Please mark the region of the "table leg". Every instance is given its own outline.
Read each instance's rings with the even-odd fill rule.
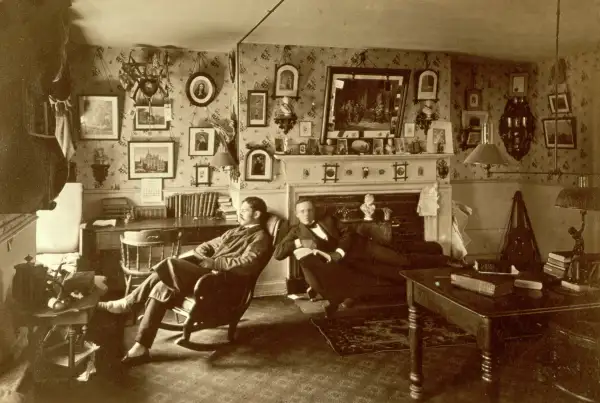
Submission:
[[[68,367],[70,371],[74,371],[75,365],[75,344],[76,330],[73,325],[69,325],[67,328],[67,333],[69,346]]]
[[[411,357],[410,382],[410,396],[414,399],[420,399],[423,395],[422,355],[422,343],[421,330],[419,322],[419,312],[417,306],[411,301],[408,317],[409,321],[409,336]]]
[[[495,381],[495,373],[497,364],[496,361],[497,357],[495,355],[498,347],[497,345],[498,341],[496,336],[496,332],[494,328],[493,323],[489,318],[485,318],[482,325],[479,330],[477,337],[478,344],[481,351],[482,361],[481,365],[482,373],[481,378],[485,381],[490,383]]]

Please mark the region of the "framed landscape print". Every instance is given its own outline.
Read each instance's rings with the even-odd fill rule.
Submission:
[[[246,156],[245,167],[245,181],[271,181],[273,173],[273,161],[271,155],[263,149],[253,149],[248,152]]]
[[[389,137],[392,133],[398,133],[403,124],[404,113],[411,70],[403,69],[341,67],[330,66],[327,69],[327,76],[325,92],[324,116],[320,139],[320,144],[325,144],[327,139],[358,137]],[[392,123],[396,129],[391,130]]]
[[[168,130],[169,126],[169,122],[167,121],[165,107],[161,106],[135,106],[134,130]]]
[[[298,97],[299,81],[299,71],[293,64],[284,64],[276,67],[274,86],[274,97],[283,97],[285,96],[294,98]]]
[[[193,156],[212,156],[215,154],[216,134],[216,128],[207,128],[189,127],[189,140],[188,155]]]
[[[174,146],[175,142],[171,141],[152,142],[150,141],[130,141],[128,144],[128,163],[129,179],[158,178],[175,178],[175,163]]]
[[[571,110],[568,95],[567,93],[560,93],[557,95],[553,94],[548,96],[548,99],[551,113],[553,114],[557,113],[561,114],[570,113]]]
[[[80,123],[80,140],[118,140],[119,136],[118,96],[105,96],[81,95],[78,100],[78,104]]]
[[[186,84],[186,94],[191,104],[197,106],[206,106],[212,102],[216,95],[216,86],[212,77],[205,73],[197,72],[190,76]]]
[[[268,101],[267,97],[268,91],[264,90],[249,90],[247,98],[247,127],[265,127],[268,125],[267,120],[267,113]]]
[[[559,118],[555,120],[552,118],[542,119],[546,148],[555,148],[555,141],[558,141],[556,147],[563,149],[575,149],[577,145],[576,132],[576,119],[572,117],[566,118]]]

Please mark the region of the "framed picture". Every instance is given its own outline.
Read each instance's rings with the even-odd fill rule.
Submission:
[[[194,166],[196,170],[195,186],[203,185],[210,186],[211,186],[211,169],[210,165],[202,165],[196,164]]]
[[[577,145],[576,138],[576,121],[574,117],[570,117],[566,118],[560,118],[556,119],[552,118],[542,119],[546,148],[554,148],[556,140],[557,142],[557,148],[568,149],[575,149]]]
[[[433,70],[428,69],[424,70],[418,70],[416,73],[417,77],[416,90],[416,97],[415,97],[417,101],[429,100],[433,100],[437,101],[438,85],[438,73]]]
[[[307,144],[302,142],[302,143],[299,144],[299,154],[302,155],[306,155],[307,153]]]
[[[119,140],[119,131],[118,96],[104,96],[82,95],[78,99],[78,104],[80,123],[80,140]]]
[[[404,136],[402,137],[410,138],[415,137],[415,131],[416,127],[415,123],[405,123],[404,126]]]
[[[135,106],[134,130],[167,130],[169,126],[169,123],[166,118],[165,113],[165,108],[162,106]]]
[[[216,95],[216,86],[212,77],[205,73],[198,72],[191,75],[188,79],[186,85],[186,94],[191,104],[197,106],[207,106],[213,101]]]
[[[275,153],[278,154],[284,154],[285,152],[284,139],[280,137],[274,139],[274,143]]]
[[[253,149],[248,152],[246,156],[245,167],[245,181],[271,181],[273,172],[273,164],[271,155],[263,149]]]
[[[171,141],[152,142],[150,141],[130,141],[128,144],[128,163],[129,179],[158,178],[175,178],[175,163],[174,146],[175,142]]]
[[[264,90],[249,90],[247,98],[247,127],[265,127],[268,125],[267,120],[267,108],[268,104],[267,97],[268,91]]]
[[[514,73],[510,75],[510,82],[509,95],[516,97],[523,97],[527,95],[528,73]]]
[[[465,104],[467,110],[481,110],[482,106],[482,90],[476,89],[468,89],[465,93]]]
[[[311,137],[312,135],[312,121],[300,121],[299,124],[300,137]]]
[[[313,155],[318,155],[319,153],[319,147],[317,139],[313,138],[309,138],[308,141],[307,147],[308,149],[308,154]]]
[[[548,96],[548,98],[551,114],[559,113],[571,113],[569,98],[567,93],[559,93],[558,95],[552,94]]]
[[[346,155],[349,153],[348,150],[348,140],[346,139],[338,139],[337,141],[336,154],[341,155]]]
[[[291,97],[298,97],[299,83],[299,72],[297,68],[291,64],[284,64],[276,67],[274,85],[274,97],[282,97],[286,96]]]
[[[410,70],[400,69],[341,67],[328,66],[327,71],[324,108],[324,116],[320,139],[320,144],[325,144],[328,138],[350,137],[347,133],[356,133],[356,137],[387,137],[391,135],[391,127],[392,118],[398,118],[394,122],[396,133],[398,127],[402,127],[408,87],[410,76]]]
[[[193,156],[212,156],[215,154],[216,142],[216,128],[207,128],[189,127],[189,140],[188,155]]]
[[[462,129],[461,140],[461,149],[464,149],[476,147],[481,141],[482,136],[483,126],[487,121],[489,116],[489,113],[485,111],[467,111],[463,110],[461,122]]]
[[[384,153],[384,146],[383,139],[378,139],[373,139],[373,155],[383,155]]]
[[[433,153],[445,153],[450,154],[454,152],[453,147],[453,140],[452,123],[448,121],[441,121],[433,121],[430,126],[431,135],[433,143]]]

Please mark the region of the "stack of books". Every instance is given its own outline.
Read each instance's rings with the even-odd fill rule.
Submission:
[[[452,273],[450,277],[452,285],[484,295],[492,297],[497,297],[509,294],[513,292],[514,281],[514,277],[510,275],[487,274],[483,274],[472,271],[473,272],[468,272]]]
[[[217,205],[219,194],[215,192],[202,192],[204,193],[174,194],[166,197],[167,216],[176,218],[185,217],[215,217],[217,210]]]
[[[572,251],[555,251],[549,253],[547,261],[544,265],[543,270],[545,273],[557,278],[562,279],[571,262],[572,258]]]
[[[218,201],[219,208],[218,209],[225,220],[232,221],[237,221],[238,218],[237,211],[233,205],[229,196],[222,195],[224,196],[219,196]]]

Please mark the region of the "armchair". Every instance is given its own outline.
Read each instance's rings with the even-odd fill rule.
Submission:
[[[228,341],[234,341],[238,323],[249,306],[253,297],[254,289],[260,273],[253,277],[231,279],[233,278],[225,272],[206,274],[197,281],[192,295],[185,297],[181,303],[171,309],[176,317],[185,317],[184,323],[174,323],[164,320],[161,324],[160,329],[182,332],[182,336],[176,340],[176,344],[187,347],[195,345],[189,341],[191,333],[199,330],[228,325]],[[283,220],[269,212],[266,221],[266,226],[275,246],[280,239],[279,234],[286,234],[281,230]]]

